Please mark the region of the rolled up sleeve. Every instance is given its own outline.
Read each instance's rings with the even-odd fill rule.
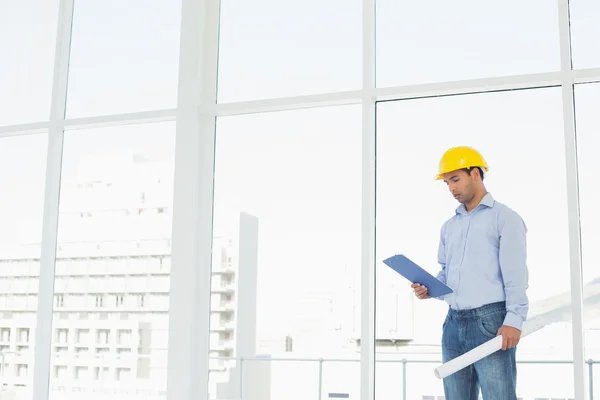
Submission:
[[[506,309],[507,313],[503,324],[521,330],[525,321],[526,321],[529,309],[529,301],[526,292],[528,288],[528,281],[529,277],[527,263],[527,242],[526,240],[527,228],[522,218],[516,212],[512,211],[504,216],[499,222],[500,233],[499,248],[499,261],[504,287],[506,299]]]

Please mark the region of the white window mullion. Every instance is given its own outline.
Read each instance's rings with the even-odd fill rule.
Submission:
[[[574,371],[574,394],[576,399],[588,399],[585,368],[585,351],[583,337],[583,291],[581,253],[581,235],[580,226],[578,169],[576,135],[575,126],[574,83],[573,79],[570,28],[569,0],[558,0],[559,14],[562,87],[563,111],[565,146],[566,176],[568,211],[570,264],[572,328]]]
[[[74,0],[61,0],[59,6],[53,82],[50,115],[50,128],[48,132],[48,145],[45,192],[40,263],[38,298],[33,375],[33,400],[47,400],[49,396],[49,388],[52,342],[52,328],[54,297],[55,267],[57,238],[63,142],[63,125],[65,116],[73,13]]]
[[[361,342],[361,400],[373,400],[375,396],[375,261],[375,173],[376,169],[375,160],[376,125],[375,116],[376,99],[375,94],[376,55],[375,36],[376,29],[375,22],[375,0],[363,0],[363,77],[362,120],[362,211],[361,248],[361,330],[360,334]]]
[[[210,295],[212,250],[213,187],[215,148],[215,123],[219,18],[219,0],[182,0],[177,119],[172,247],[171,285],[169,315],[169,334],[167,388],[167,398],[182,400],[208,400]]]

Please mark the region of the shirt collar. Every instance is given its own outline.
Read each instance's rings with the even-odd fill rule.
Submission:
[[[477,207],[474,208],[473,211],[480,207],[487,207],[491,208],[494,206],[495,202],[494,198],[492,197],[491,193],[488,192],[482,199]],[[467,212],[464,205],[462,204],[456,208],[456,214],[467,214]]]

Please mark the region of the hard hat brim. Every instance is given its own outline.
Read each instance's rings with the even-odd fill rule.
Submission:
[[[440,173],[435,176],[435,180],[443,180],[444,178],[443,174],[455,171],[461,170],[462,168],[461,169],[453,170]],[[489,167],[486,165],[482,165],[484,166],[477,166],[465,167],[468,168],[476,168],[478,167],[483,169],[486,173],[489,171]]]

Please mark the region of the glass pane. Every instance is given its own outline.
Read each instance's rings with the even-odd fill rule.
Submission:
[[[299,2],[284,2],[272,0],[221,0],[221,25],[219,59],[219,102],[229,102],[360,89],[362,83],[362,27],[362,2],[358,0],[307,0]]]
[[[442,224],[455,215],[458,204],[443,182],[434,180],[442,154],[449,148],[459,145],[469,145],[480,151],[491,167],[483,182],[495,200],[515,210],[524,220],[528,228],[527,247],[529,282],[530,319],[558,307],[561,296],[570,296],[570,283],[566,181],[561,95],[560,88],[541,89],[443,97],[380,103],[377,112],[377,238],[376,249],[377,271],[377,347],[379,353],[396,353],[408,350],[405,346],[413,345],[411,357],[418,360],[435,353],[441,362],[442,325],[448,310],[448,304],[437,299],[419,300],[412,294],[409,283],[380,261],[392,255],[403,253],[434,275],[441,271],[437,256]],[[520,341],[517,355],[518,361],[557,360],[572,359],[571,330],[568,310],[563,314],[549,314],[551,324]],[[408,379],[409,398],[444,395],[441,381],[418,387]],[[541,380],[528,379],[525,370],[518,378],[518,394],[532,393],[548,394]],[[498,301],[484,295],[478,283],[466,290],[480,293],[480,299],[466,302],[463,308]],[[573,395],[573,380],[565,380],[551,396],[564,397]],[[378,374],[376,394],[379,399],[397,397],[399,392],[379,391],[382,378]],[[468,283],[468,272],[461,272],[461,285]],[[433,365],[425,369],[434,377]],[[384,358],[384,354],[377,354],[378,360]]]
[[[339,361],[326,361],[322,362],[321,371],[321,399],[360,399],[360,373],[361,369],[359,360],[355,361]]]
[[[317,360],[288,360],[279,359],[275,360],[261,361],[252,360],[244,361],[243,373],[244,377],[243,386],[243,397],[225,397],[224,393],[217,399],[246,399],[250,400],[275,399],[295,400],[318,399],[319,387],[319,364]]]
[[[213,266],[211,340],[213,399],[239,398],[239,367],[232,358],[243,357],[248,360],[265,355],[287,358],[314,360],[312,367],[293,373],[294,388],[314,387],[313,396],[318,395],[316,359],[321,358],[356,358],[360,333],[360,286],[361,198],[361,172],[361,106],[352,106],[313,109],[218,118],[217,124]],[[272,387],[280,384],[274,373],[260,379],[270,379]],[[254,393],[244,389],[244,398],[256,398]]]
[[[176,107],[180,26],[181,0],[112,0],[102,1],[76,0],[74,8],[72,42],[66,115],[70,118],[174,108]]]
[[[117,391],[132,398],[165,398],[166,382],[172,210],[175,122],[122,126],[65,132],[56,268],[51,376],[52,400],[63,400],[94,393],[106,396]]]
[[[574,372],[572,359],[562,359],[552,363],[520,363],[518,359],[518,380],[524,381],[520,388],[519,394],[520,398],[536,400],[540,399],[555,400],[574,400]],[[571,347],[571,342],[562,336],[560,338],[561,344]],[[568,325],[567,330],[572,328]],[[539,354],[542,354],[542,349]]]
[[[393,398],[401,399],[406,385],[403,378],[403,369],[402,356],[398,357],[397,356],[395,361],[390,359],[384,360],[384,354],[378,354],[376,358],[375,369],[375,397],[378,398],[384,395],[382,394],[394,393],[395,397]]]
[[[47,145],[47,134],[37,134],[24,136],[6,137],[0,139],[0,187],[2,191],[0,198],[0,274],[0,352],[6,353],[2,367],[3,383],[15,391],[19,400],[31,397],[33,379],[37,300],[39,277],[44,198]]]
[[[27,0],[11,1],[0,1],[0,50],[2,54],[0,67],[0,126],[41,121],[49,120],[53,75],[53,71],[58,15],[58,0]]]
[[[570,10],[571,42],[573,61],[573,68],[579,69],[600,67],[600,55],[597,44],[600,36],[600,25],[598,22],[600,19],[600,2],[593,0],[578,0],[569,2]]]
[[[597,294],[600,287],[600,270],[597,264],[597,247],[600,242],[600,234],[598,230],[600,223],[600,212],[598,208],[600,201],[600,193],[597,188],[598,168],[598,155],[600,151],[600,116],[597,111],[600,95],[600,84],[575,85],[576,119],[579,177],[580,189],[580,221],[582,240],[582,264],[584,288],[584,331],[586,359],[600,361],[600,305]],[[600,373],[598,373],[598,365],[594,365],[594,397],[600,398]]]
[[[542,0],[523,1],[513,0],[492,3],[473,0],[457,2],[437,1],[418,2],[414,1],[377,0],[377,83],[379,87],[514,75],[560,70],[560,62],[557,2]]]
[[[431,398],[436,399],[443,394],[443,385],[441,381],[435,377],[432,371],[437,365],[433,363],[407,362],[406,367],[406,386],[407,399],[426,399]],[[376,389],[377,398],[381,399],[385,398],[384,393],[377,393]],[[396,390],[401,389],[399,384]]]

